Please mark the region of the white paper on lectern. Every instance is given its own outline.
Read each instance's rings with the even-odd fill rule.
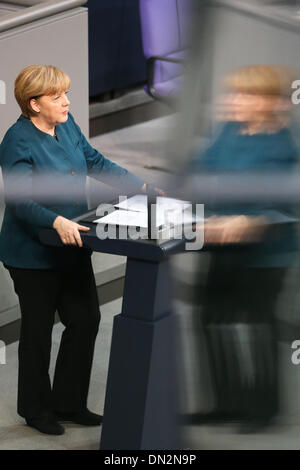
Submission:
[[[139,195],[139,194],[120,202],[122,203],[115,204],[115,207],[131,211],[143,212],[147,212],[147,196],[145,195]]]
[[[130,211],[124,210],[117,210],[105,216],[94,221],[96,223],[101,223],[115,225],[135,226],[138,227],[147,228],[147,213]]]
[[[132,197],[127,199],[126,199],[120,203],[116,204],[115,207],[131,211],[143,212],[147,212],[147,195],[136,195]],[[173,211],[177,210],[180,211],[184,210],[187,206],[191,204],[190,202],[172,198],[158,196],[156,200],[157,208],[158,206],[158,211],[163,210]]]
[[[148,222],[147,213],[134,211],[121,210],[117,210],[105,216],[94,221],[96,223],[101,223],[115,225],[134,226],[144,228],[148,228]],[[156,227],[163,225],[164,221],[164,212],[157,212]]]
[[[121,210],[117,210],[105,216],[94,221],[96,223],[101,223],[115,225],[134,226],[143,228],[147,228],[148,224],[147,213],[134,211]],[[195,216],[189,212],[174,212],[166,214],[165,210],[158,210],[157,212],[156,227],[167,225],[176,225],[189,224],[203,220]]]
[[[147,215],[147,195],[136,195],[115,205],[119,209],[105,216],[93,221],[96,223],[102,223],[116,225],[135,226],[143,228],[147,228],[148,224]],[[156,200],[156,227],[167,225],[176,225],[189,224],[196,221],[201,221],[193,215],[185,209],[191,208],[191,202],[172,198],[162,197],[158,196]]]
[[[157,197],[157,204],[160,209],[166,211],[166,210],[171,211],[182,211],[191,206],[191,202],[189,201],[181,200],[172,198],[164,197]]]

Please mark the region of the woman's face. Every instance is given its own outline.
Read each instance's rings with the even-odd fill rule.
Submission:
[[[218,117],[224,120],[242,122],[254,122],[266,120],[270,117],[277,107],[278,102],[278,98],[270,95],[248,94],[246,93],[232,92],[224,95],[217,101],[218,109]]]
[[[277,97],[270,95],[259,94],[235,93],[233,96],[233,105],[235,113],[235,120],[241,122],[251,122],[264,121],[269,119],[272,115],[276,107]]]
[[[70,102],[67,96],[68,91],[61,91],[60,93],[53,95],[44,95],[35,99],[31,99],[31,105],[34,111],[38,112],[38,117],[49,124],[54,126],[67,121]]]

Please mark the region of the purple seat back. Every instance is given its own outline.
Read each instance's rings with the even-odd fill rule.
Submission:
[[[188,46],[189,36],[189,22],[192,9],[193,0],[140,0],[140,11],[142,31],[143,46],[146,59],[156,56],[183,59]],[[156,61],[154,71],[154,87],[157,91],[162,90],[165,96],[176,93],[176,86],[183,81],[178,78],[183,76],[183,66],[179,64],[161,61]]]

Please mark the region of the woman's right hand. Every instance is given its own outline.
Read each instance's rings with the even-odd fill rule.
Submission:
[[[79,247],[83,246],[79,231],[89,231],[91,228],[84,226],[80,225],[68,219],[61,216],[59,216],[54,220],[53,227],[59,235],[61,240],[64,244],[70,245],[74,245]]]

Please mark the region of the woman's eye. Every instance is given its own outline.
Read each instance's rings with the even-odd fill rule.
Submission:
[[[68,89],[67,91],[65,91],[62,95],[58,95],[54,97],[54,100],[58,100],[62,98],[63,95],[67,95],[69,91]]]

